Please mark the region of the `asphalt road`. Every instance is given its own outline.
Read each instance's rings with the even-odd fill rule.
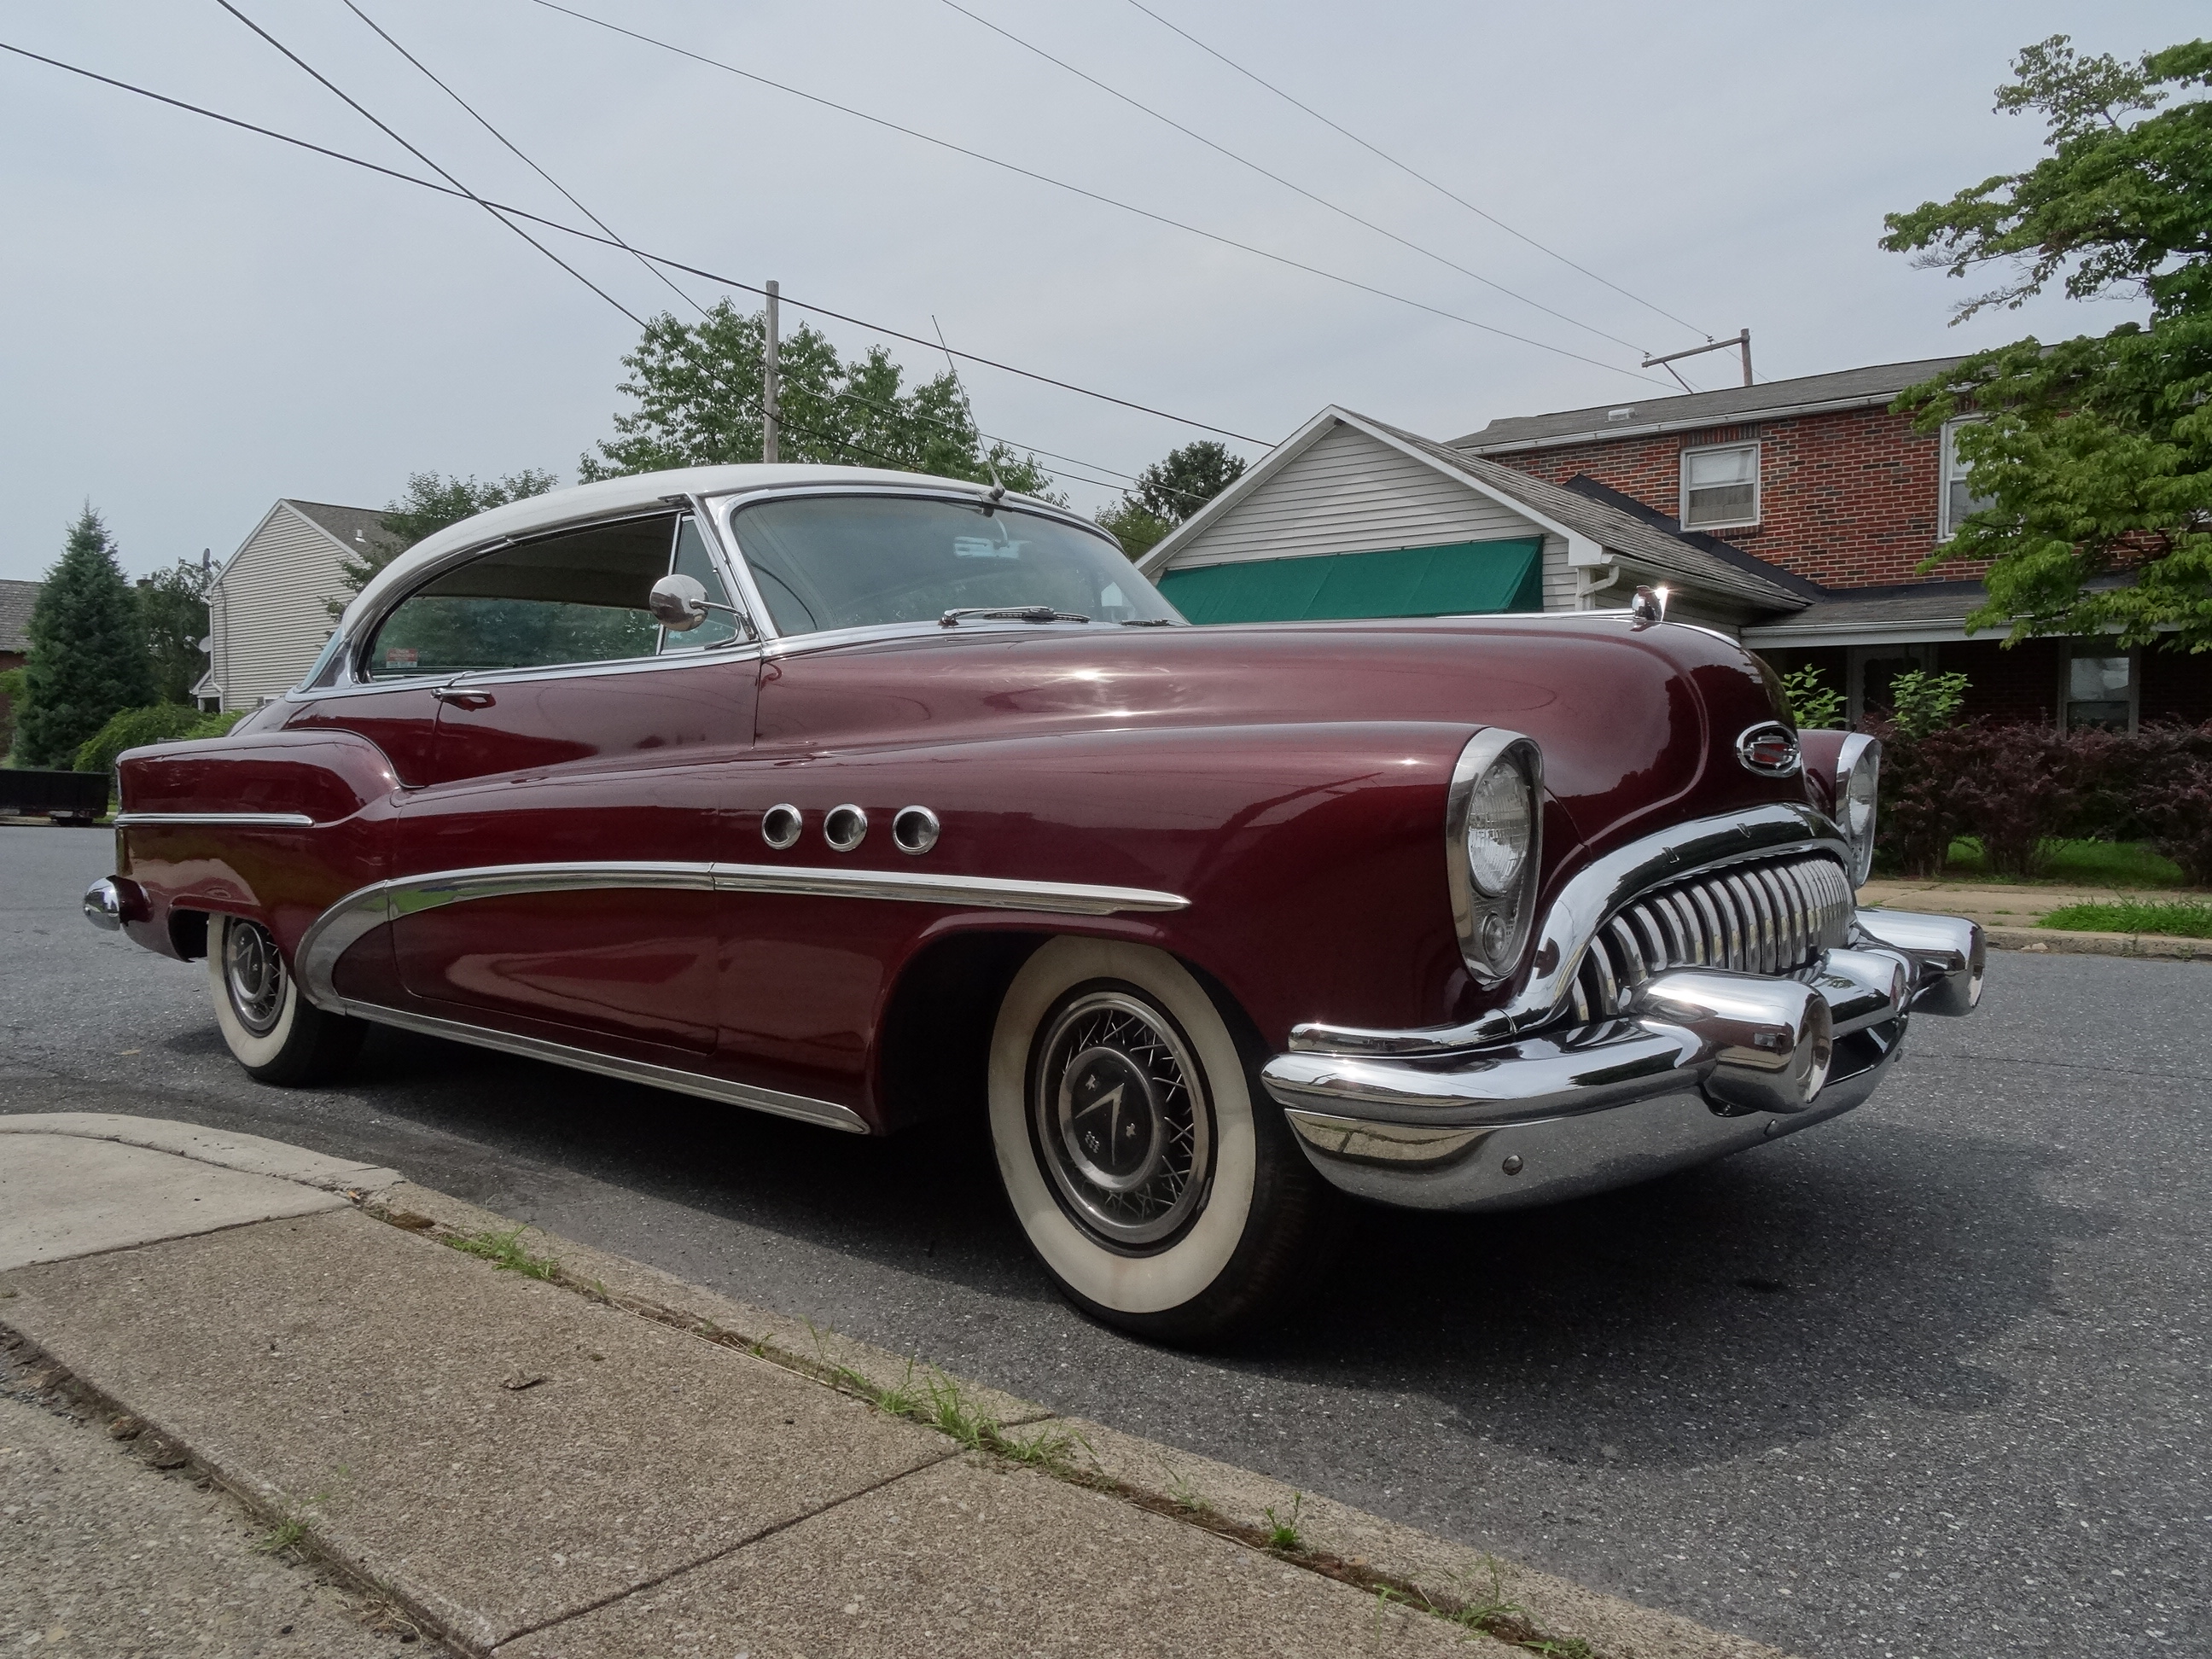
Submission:
[[[497,1210],[1118,1427],[1249,1467],[1550,1571],[1805,1655],[2212,1654],[2212,1425],[2206,1421],[2212,1274],[2212,965],[1998,953],[1975,1018],[1919,1021],[1893,1079],[1859,1112],[1797,1138],[1630,1192],[1494,1219],[1368,1213],[1301,1318],[1232,1356],[1200,1358],[1143,1346],[1090,1326],[1058,1301],[1024,1252],[972,1129],[869,1142],[425,1039],[380,1032],[349,1087],[305,1093],[258,1087],[231,1066],[207,1010],[205,974],[86,927],[76,911],[82,886],[111,866],[105,832],[0,826],[0,1110],[116,1109],[240,1129],[380,1164]]]

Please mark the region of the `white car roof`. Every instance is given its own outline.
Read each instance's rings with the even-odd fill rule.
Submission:
[[[339,632],[349,634],[356,617],[375,610],[384,594],[410,581],[416,572],[458,550],[588,518],[658,506],[669,495],[692,495],[708,496],[797,485],[879,484],[973,490],[980,498],[988,488],[974,482],[884,469],[816,465],[753,465],[702,466],[636,474],[562,489],[501,506],[440,530],[398,556],[366,585],[340,622]],[[1064,516],[1066,508],[1011,493],[1005,499]]]

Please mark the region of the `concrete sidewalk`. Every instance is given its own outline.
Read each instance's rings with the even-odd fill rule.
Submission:
[[[1516,1646],[1626,1659],[1772,1659],[1763,1646],[1589,1592],[1224,1466],[1082,1423],[726,1299],[638,1265],[524,1231],[384,1170],[151,1120],[58,1114],[0,1119],[0,1321],[100,1410],[126,1413],[331,1568],[384,1592],[422,1630],[470,1654],[582,1656],[1430,1654]]]
[[[2191,899],[2203,896],[2196,890],[2129,890],[1934,878],[1885,878],[1869,881],[1857,892],[1860,904],[1960,916],[1982,923],[1990,944],[1998,948],[2046,952],[2160,957],[2183,960],[2212,960],[2212,940],[2160,935],[2044,928],[2041,920],[2056,909],[2081,903],[2109,903],[2118,900]]]

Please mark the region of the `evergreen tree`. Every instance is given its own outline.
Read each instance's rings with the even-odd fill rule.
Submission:
[[[67,769],[79,746],[119,710],[153,703],[155,687],[138,609],[105,526],[88,503],[69,534],[63,555],[46,578],[27,628],[29,650],[25,672],[27,698],[19,715],[17,750],[26,766]]]

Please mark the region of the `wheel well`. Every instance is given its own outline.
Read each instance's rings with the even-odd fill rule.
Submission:
[[[210,917],[207,912],[172,908],[168,916],[167,924],[170,940],[179,959],[189,961],[204,957],[207,953]]]
[[[901,972],[886,1010],[877,1054],[878,1097],[886,1130],[969,1109],[981,1115],[985,1101],[991,1036],[1000,1005],[1018,970],[1049,935],[1028,933],[960,933],[933,942],[910,959]]]

